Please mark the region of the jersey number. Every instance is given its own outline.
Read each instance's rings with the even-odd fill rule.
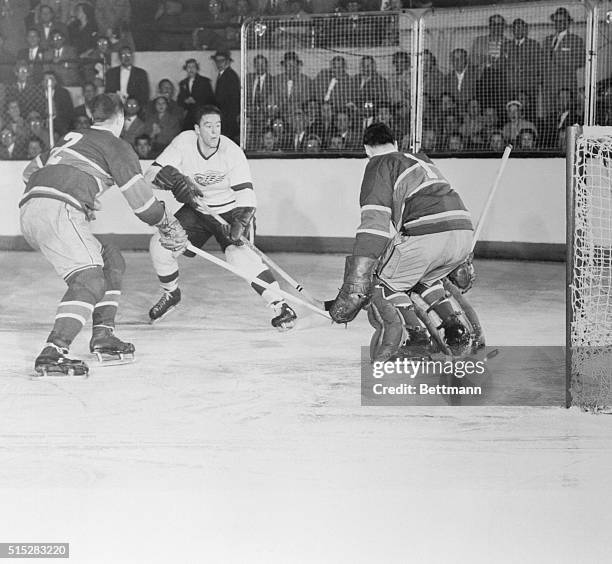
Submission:
[[[70,132],[63,136],[62,140],[62,144],[56,146],[51,150],[49,158],[46,164],[57,164],[61,159],[61,154],[62,150],[70,147],[74,145],[78,142],[83,138],[83,134],[76,132]]]

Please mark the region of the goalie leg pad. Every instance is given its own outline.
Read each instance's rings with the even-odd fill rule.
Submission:
[[[386,299],[383,289],[379,283],[374,288],[372,295],[370,304],[367,309],[368,319],[370,323],[375,330],[370,343],[370,357],[372,362],[386,361],[393,358],[397,355],[404,340],[404,329],[402,317],[392,302]]]

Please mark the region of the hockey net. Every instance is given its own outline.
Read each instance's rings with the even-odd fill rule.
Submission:
[[[609,410],[612,405],[612,127],[586,127],[582,130],[576,127],[570,129],[571,141],[568,145],[568,288],[567,298],[568,318],[567,338],[568,368],[568,405],[577,405],[585,409],[596,411]]]

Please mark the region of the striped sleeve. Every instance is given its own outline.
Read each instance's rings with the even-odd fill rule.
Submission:
[[[244,152],[237,145],[233,149],[231,157],[234,164],[229,173],[229,179],[231,188],[234,192],[236,203],[236,207],[251,207],[255,208],[257,204],[252,181],[249,165]]]
[[[393,234],[391,227],[393,196],[393,185],[389,161],[381,158],[372,158],[368,164],[365,171],[360,193],[361,221],[356,233],[356,238],[353,250],[353,256],[367,256],[373,258],[380,258]]]
[[[25,184],[27,184],[32,174],[38,170],[43,167],[49,155],[49,151],[48,150],[34,158],[26,167],[23,172],[22,178]]]

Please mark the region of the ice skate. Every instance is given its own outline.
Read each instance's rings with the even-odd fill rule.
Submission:
[[[90,343],[90,352],[96,356],[100,365],[106,366],[130,363],[134,361],[134,356],[135,348],[133,344],[122,341],[114,335],[114,331],[112,328],[103,326],[94,326]]]
[[[176,308],[181,299],[181,293],[179,288],[172,291],[165,291],[161,298],[159,300],[149,311],[150,324],[151,323],[157,322],[167,315]]]
[[[70,376],[75,376],[88,377],[89,368],[86,363],[80,360],[67,357],[68,349],[63,348],[51,343],[47,343],[35,361],[35,378]]]
[[[455,313],[445,320],[443,322],[440,326],[444,331],[444,340],[451,352],[453,356],[464,356],[471,350],[472,338],[468,328],[460,321],[459,316]]]
[[[413,328],[411,327],[407,329],[408,337],[401,347],[399,355],[404,358],[427,359],[431,358],[431,340],[427,330],[424,328]]]
[[[271,321],[272,326],[276,328],[280,331],[284,331],[292,329],[294,327],[297,316],[296,312],[284,301],[278,301],[271,304],[271,306],[276,314],[277,314]]]

